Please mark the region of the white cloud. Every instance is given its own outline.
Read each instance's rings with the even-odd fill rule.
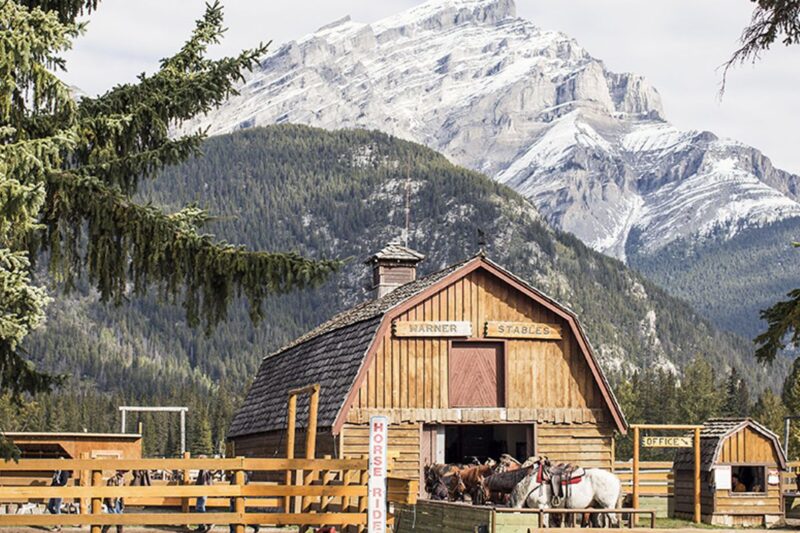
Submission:
[[[735,48],[737,37],[749,19],[752,3],[745,0],[602,0],[517,0],[518,14],[540,26],[567,32],[614,71],[636,72],[647,77],[662,94],[667,117],[679,127],[705,129],[746,142],[764,151],[778,166],[800,174],[800,152],[795,148],[800,112],[796,88],[800,86],[800,45],[788,49],[778,45],[755,66],[741,66],[730,74],[728,90],[721,102],[718,98],[719,67]],[[91,16],[87,33],[67,56],[69,70],[64,79],[90,93],[99,93],[118,83],[133,81],[139,72],[156,70],[159,59],[179,49],[205,8],[202,0],[165,1],[161,0],[102,0],[97,13]],[[280,43],[295,39],[347,14],[360,21],[373,21],[415,5],[415,0],[345,0],[274,2],[250,0],[225,0],[227,33],[224,42],[213,50],[214,55],[231,54],[262,41],[274,40],[273,50]]]

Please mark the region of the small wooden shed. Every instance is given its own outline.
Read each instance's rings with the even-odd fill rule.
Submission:
[[[316,453],[353,458],[368,453],[369,416],[382,414],[390,419],[389,450],[397,454],[393,474],[417,479],[425,464],[463,461],[465,457],[496,457],[506,452],[522,460],[533,454],[545,454],[557,460],[610,469],[613,462],[613,434],[626,431],[626,422],[574,313],[481,254],[422,278],[416,277],[416,266],[422,255],[393,243],[366,261],[373,270],[374,299],[339,314],[264,360],[242,406],[235,415],[228,434],[237,455],[271,457],[285,453],[288,390],[316,383],[321,385]],[[308,400],[298,400],[296,453],[302,453],[303,431],[308,419]]]
[[[780,481],[782,472],[787,468],[786,459],[777,436],[767,428],[749,418],[727,419],[710,419],[701,429],[701,507],[702,521],[709,524],[727,526],[769,526],[783,518],[783,506]],[[684,448],[677,452],[674,464],[674,513],[677,518],[693,519],[693,474],[694,460],[692,448]]]
[[[5,432],[4,436],[15,444],[21,450],[21,457],[26,459],[37,458],[56,458],[79,459],[85,454],[92,458],[138,459],[142,457],[142,434],[116,433],[60,432]]]

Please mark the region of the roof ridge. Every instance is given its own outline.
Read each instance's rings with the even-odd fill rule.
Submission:
[[[461,261],[444,267],[421,278],[415,279],[397,287],[390,292],[378,299],[369,299],[341,311],[319,325],[280,347],[262,358],[262,361],[279,355],[290,349],[303,344],[323,335],[373,318],[393,309],[429,286],[427,283],[431,281],[436,282],[442,274],[453,272],[479,256],[473,256]],[[375,309],[363,316],[357,316],[350,320],[344,320],[340,325],[335,323],[341,319],[373,305]],[[407,290],[413,285],[419,285],[420,289],[398,298],[398,296],[403,294],[403,289]],[[390,304],[385,306],[380,304]]]

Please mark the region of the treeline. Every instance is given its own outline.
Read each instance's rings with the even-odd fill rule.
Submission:
[[[28,408],[38,410],[14,416],[0,411],[0,430],[22,427],[33,430],[102,431],[119,428],[118,405],[189,405],[190,441],[218,448],[236,402],[240,401],[262,358],[332,315],[368,298],[368,272],[360,261],[400,235],[405,223],[406,184],[410,190],[411,224],[410,245],[426,255],[419,274],[424,275],[477,253],[479,229],[484,234],[488,256],[576,311],[601,360],[609,367],[650,368],[654,361],[669,361],[682,370],[697,353],[723,372],[734,366],[743,369],[748,386],[760,392],[769,375],[786,375],[781,362],[769,373],[753,365],[750,344],[739,337],[718,331],[692,309],[618,261],[594,252],[572,235],[552,230],[524,197],[480,174],[455,166],[430,149],[377,132],[356,130],[326,131],[292,124],[252,129],[207,140],[202,155],[141,184],[141,200],[169,209],[195,202],[215,215],[206,230],[232,243],[274,251],[296,250],[310,257],[349,259],[342,271],[320,288],[274,297],[265,304],[263,322],[253,325],[244,306],[235,307],[226,321],[208,333],[187,327],[182,309],[155,296],[134,297],[117,308],[100,304],[96,294],[80,283],[68,296],[54,288],[46,326],[27,340],[25,350],[40,368],[67,376],[67,384],[49,397],[35,399]],[[176,450],[177,418],[144,418],[147,454],[170,455]]]
[[[122,405],[142,405],[135,397],[117,393],[98,392],[91,384],[69,386],[52,394],[42,395],[18,405],[14,404],[7,395],[0,396],[0,417],[5,431],[109,432],[117,434],[120,430],[120,414],[117,408]],[[225,435],[235,406],[242,398],[232,393],[227,383],[222,383],[211,391],[202,391],[190,388],[175,390],[174,394],[150,397],[148,405],[188,406],[186,434],[186,447],[193,455],[204,454],[223,454],[225,450]],[[127,433],[137,433],[141,427],[143,438],[143,452],[145,456],[176,457],[180,454],[180,421],[178,413],[128,413],[126,423]]]
[[[752,395],[746,381],[734,366],[727,375],[718,372],[705,358],[695,358],[685,369],[682,377],[667,369],[642,369],[626,377],[616,376],[614,390],[617,398],[629,423],[672,424],[700,424],[712,418],[736,418],[751,417],[777,434],[783,441],[784,417],[788,414],[800,413],[800,359],[795,360],[791,373],[786,378],[780,396],[767,387],[759,395]],[[616,443],[616,457],[620,460],[631,459],[633,447],[631,432],[626,436],[619,436]],[[644,460],[671,460],[675,450],[656,448],[642,448],[640,452]],[[800,458],[800,427],[795,424],[790,435],[790,458]],[[663,430],[652,434],[667,434]]]

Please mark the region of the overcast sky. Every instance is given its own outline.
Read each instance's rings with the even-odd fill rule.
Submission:
[[[757,65],[739,67],[729,77],[728,89],[722,101],[717,98],[721,74],[717,69],[735,48],[737,37],[749,19],[752,3],[744,0],[517,0],[517,14],[544,28],[562,30],[573,37],[612,71],[644,74],[661,93],[667,119],[682,128],[704,129],[743,141],[763,151],[779,167],[800,174],[800,45],[788,49],[780,45],[769,51]],[[183,42],[205,7],[203,0],[103,0],[90,21],[86,34],[77,41],[73,50],[67,54],[68,70],[64,80],[93,95],[119,83],[133,80],[139,72],[155,70],[159,59],[173,53]],[[287,3],[258,0],[223,0],[228,30],[224,43],[213,51],[215,56],[233,53],[262,41],[273,40],[273,50],[281,43],[298,38],[348,14],[358,21],[371,22],[420,3],[413,0],[293,0]]]

